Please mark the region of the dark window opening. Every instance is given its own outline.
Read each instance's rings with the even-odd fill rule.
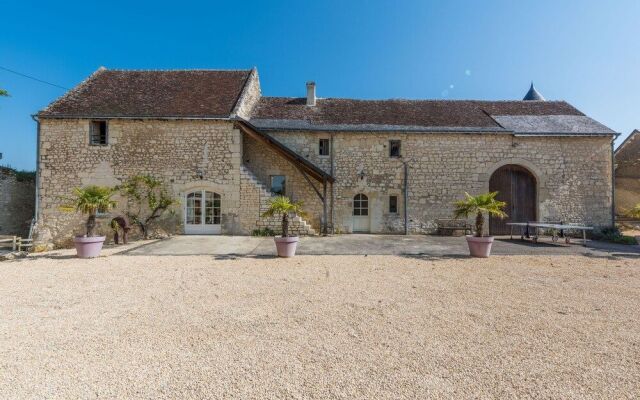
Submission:
[[[322,156],[328,156],[329,154],[329,139],[319,139],[319,155]]]
[[[270,191],[274,194],[284,196],[286,195],[286,178],[285,176],[277,175],[272,175],[274,176],[270,176]]]
[[[389,213],[397,213],[398,211],[398,196],[393,195],[395,196],[389,196]]]
[[[391,140],[389,141],[390,149],[389,151],[390,157],[397,157],[395,158],[401,157],[400,151],[401,149],[401,144],[400,140]]]
[[[90,136],[89,145],[107,145],[108,141],[107,134],[107,121],[91,121],[90,126]]]

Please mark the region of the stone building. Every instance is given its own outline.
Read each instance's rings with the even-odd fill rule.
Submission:
[[[28,235],[31,223],[34,216],[35,200],[35,175],[32,173],[18,172],[12,169],[4,167],[0,167],[0,234],[26,237]]]
[[[167,226],[176,233],[221,234],[248,234],[260,227],[278,228],[278,219],[266,220],[260,217],[272,195],[280,193],[304,202],[309,217],[295,220],[294,230],[302,234],[332,232],[411,233],[433,232],[438,219],[451,217],[452,203],[465,194],[497,190],[509,204],[508,212],[513,220],[558,220],[605,226],[612,224],[612,131],[565,102],[541,100],[505,101],[374,100],[317,98],[315,83],[308,82],[306,98],[262,97],[257,70],[224,71],[208,70],[150,71],[100,70],[39,113],[39,137],[37,230],[41,241],[62,242],[81,230],[79,216],[58,211],[73,187],[89,184],[115,185],[135,174],[149,174],[163,179],[180,202]],[[491,221],[487,228],[494,234],[505,233],[504,221]]]
[[[622,216],[629,210],[640,202],[640,131],[635,129],[615,151],[615,204],[616,214]]]

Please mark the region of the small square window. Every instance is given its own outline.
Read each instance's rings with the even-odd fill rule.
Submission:
[[[394,196],[389,196],[389,213],[393,213],[394,214],[398,212],[398,196]]]
[[[329,154],[329,139],[319,139],[319,155],[322,156],[328,156]]]
[[[272,175],[274,176],[270,176],[270,189],[271,193],[278,195],[285,196],[286,194],[286,178],[285,176],[277,175]]]
[[[399,140],[390,140],[389,143],[389,153],[390,157],[398,158],[401,157],[401,151],[400,153],[401,147],[401,141]]]
[[[90,125],[89,142],[90,145],[108,145],[108,134],[107,121],[91,121]]]

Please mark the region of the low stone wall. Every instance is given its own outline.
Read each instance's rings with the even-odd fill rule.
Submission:
[[[0,167],[0,234],[21,236],[26,237],[29,232],[30,222],[34,216],[35,204],[35,176],[22,176],[11,169]]]

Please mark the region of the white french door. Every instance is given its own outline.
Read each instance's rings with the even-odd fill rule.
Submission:
[[[185,204],[185,234],[217,234],[221,233],[221,196],[214,192],[203,190],[198,190],[187,193]]]
[[[368,197],[364,194],[358,194],[354,197],[353,204],[353,232],[360,232],[365,233],[370,231],[369,204]]]

